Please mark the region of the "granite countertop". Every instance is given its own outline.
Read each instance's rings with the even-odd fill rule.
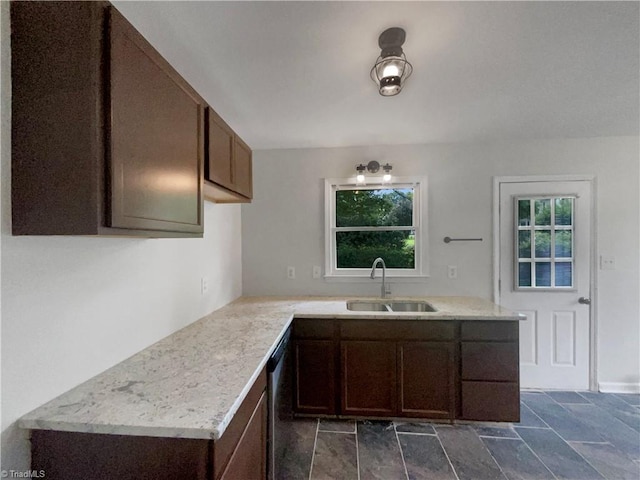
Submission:
[[[438,312],[355,312],[346,309],[346,297],[242,297],[165,338],[22,417],[19,422],[21,428],[144,436],[207,439],[218,439],[222,435],[293,318],[387,319],[460,320],[521,320],[519,315],[485,300],[473,297],[425,297],[418,300],[427,300]]]

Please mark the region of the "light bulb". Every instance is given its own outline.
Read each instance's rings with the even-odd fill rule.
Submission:
[[[385,175],[384,173],[383,180],[385,182],[390,182],[391,178],[391,174],[387,173]]]
[[[358,174],[356,177],[356,182],[360,184],[365,182],[365,178],[364,174]]]
[[[384,67],[382,76],[383,78],[395,76],[399,76],[399,69],[397,65],[393,63],[390,64]]]

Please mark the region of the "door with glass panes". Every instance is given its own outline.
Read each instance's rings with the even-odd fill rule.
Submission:
[[[591,256],[591,181],[547,181],[515,182],[499,182],[499,303],[526,316],[526,320],[520,322],[520,376],[522,388],[577,389],[588,389],[590,385],[590,294]]]

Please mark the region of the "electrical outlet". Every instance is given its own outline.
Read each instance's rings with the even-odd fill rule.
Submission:
[[[202,277],[201,280],[201,294],[204,295],[208,292],[209,288],[209,281],[207,277]]]
[[[321,267],[319,266],[314,266],[313,269],[312,273],[312,277],[315,279],[317,279],[321,278]]]
[[[291,279],[295,279],[295,267],[291,266],[288,266],[287,269],[287,278]]]
[[[615,257],[611,256],[601,256],[600,259],[600,266],[601,270],[615,270],[616,264],[615,266],[616,262]]]
[[[448,278],[452,279],[456,279],[457,277],[457,266],[449,265],[448,268]]]

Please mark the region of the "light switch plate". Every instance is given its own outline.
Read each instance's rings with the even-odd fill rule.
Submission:
[[[313,269],[312,276],[314,279],[318,279],[321,278],[321,267],[319,266],[314,266]]]

